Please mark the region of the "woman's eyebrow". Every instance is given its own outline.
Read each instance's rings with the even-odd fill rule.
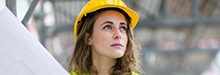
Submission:
[[[105,22],[101,24],[101,26],[107,24],[115,24],[111,21],[105,21]],[[127,25],[127,23],[125,22],[121,22],[120,25]]]
[[[113,24],[113,22],[109,21],[106,21],[100,25],[103,25],[107,23],[107,24],[110,23],[108,24]]]
[[[120,25],[127,25],[127,23],[123,22],[121,22]]]

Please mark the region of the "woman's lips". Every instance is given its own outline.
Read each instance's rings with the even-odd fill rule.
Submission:
[[[119,43],[114,43],[116,44],[112,44],[111,47],[125,47],[123,45]]]

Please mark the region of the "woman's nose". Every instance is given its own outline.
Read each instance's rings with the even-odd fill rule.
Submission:
[[[114,34],[113,38],[116,39],[121,39],[122,35],[121,34],[120,28],[119,30],[118,28],[114,30]]]

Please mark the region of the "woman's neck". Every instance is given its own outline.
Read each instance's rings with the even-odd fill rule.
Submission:
[[[116,59],[111,58],[101,55],[98,53],[94,51],[93,50],[92,57],[92,63],[94,64],[92,64],[97,71],[98,73],[98,75],[109,75],[109,71],[111,67],[115,65],[116,61]]]

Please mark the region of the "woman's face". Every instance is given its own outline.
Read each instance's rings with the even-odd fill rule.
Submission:
[[[123,56],[126,49],[127,44],[128,40],[127,34],[128,26],[125,18],[124,15],[119,12],[112,10],[108,10],[103,12],[102,12],[99,14],[97,19],[94,24],[93,34],[92,35],[89,39],[89,40],[92,44],[92,51],[96,51],[92,53],[95,53],[104,56],[112,58],[119,58]]]

